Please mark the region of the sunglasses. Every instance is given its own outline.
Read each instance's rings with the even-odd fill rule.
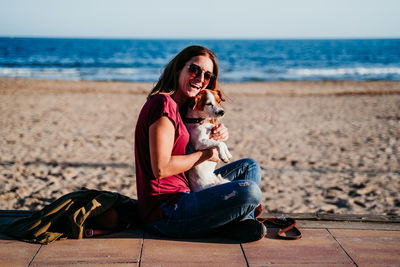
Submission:
[[[193,77],[198,77],[202,75],[203,71],[200,66],[199,66],[195,64],[191,64],[189,67],[189,72],[192,76]],[[208,71],[204,71],[204,80],[205,82],[209,82],[211,79],[215,78],[215,74],[212,73]]]

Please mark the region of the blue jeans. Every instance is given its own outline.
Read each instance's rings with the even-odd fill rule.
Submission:
[[[188,192],[183,194],[174,206],[165,202],[161,206],[163,218],[157,221],[146,224],[147,229],[155,233],[175,237],[196,237],[214,233],[222,226],[234,221],[239,221],[248,218],[254,218],[254,210],[262,200],[262,193],[260,189],[261,171],[259,165],[251,158],[236,161],[226,165],[216,170],[215,173],[220,174],[231,182],[219,185],[197,192]]]

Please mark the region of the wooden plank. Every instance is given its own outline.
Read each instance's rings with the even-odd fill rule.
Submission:
[[[353,266],[353,262],[341,248],[327,230],[319,229],[301,229],[303,233],[303,237],[299,240],[287,240],[273,239],[277,234],[272,232],[276,229],[270,228],[269,227],[267,237],[259,241],[250,243],[242,244],[245,255],[250,266],[268,266],[272,265],[297,266],[305,265],[326,266],[339,264],[342,266]]]
[[[386,215],[364,214],[340,214],[318,213],[268,213],[264,211],[261,217],[288,217],[300,220],[309,220],[340,221],[348,221],[371,222],[375,222],[400,223],[400,215]],[[16,218],[29,216],[36,211],[24,210],[0,210],[0,220],[4,217],[14,217]]]
[[[143,233],[140,231],[127,231],[118,233],[94,238],[81,239],[77,240],[69,239],[70,240],[57,241],[49,245],[43,246],[32,262],[32,266],[51,265],[49,266],[65,265],[84,264],[84,265],[115,264],[129,264],[135,266],[139,264],[143,238],[142,239]]]
[[[0,266],[28,266],[29,264],[35,256],[39,249],[40,249],[41,245],[37,244],[32,244],[18,241],[11,238],[5,235],[0,234]]]
[[[370,222],[364,222],[342,221],[327,221],[319,220],[321,221],[301,220],[296,220],[296,225],[301,228],[306,229],[352,229],[377,230],[400,231],[400,223],[392,223]]]
[[[149,235],[145,238],[144,242],[141,262],[140,266],[208,266],[246,266],[246,262],[239,243],[228,239],[209,238],[191,239],[175,239],[163,238]]]
[[[356,263],[360,266],[400,266],[400,232],[368,230],[338,230],[334,229],[330,231],[331,233]]]
[[[393,223],[400,223],[400,215],[384,215],[362,214],[339,214],[317,213],[270,213],[264,212],[261,216],[266,218],[271,217],[288,217],[300,220],[305,220],[328,221],[341,221],[362,222],[370,222]]]

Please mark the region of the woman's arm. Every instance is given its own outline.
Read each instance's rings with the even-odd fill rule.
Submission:
[[[163,116],[149,127],[149,134],[151,165],[153,173],[156,178],[163,178],[180,173],[185,172],[203,161],[208,160],[219,161],[218,152],[214,149],[202,150],[191,154],[183,155],[171,155],[174,143],[175,129],[173,124],[168,117]]]

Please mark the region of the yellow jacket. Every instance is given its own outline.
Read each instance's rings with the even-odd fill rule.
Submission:
[[[44,244],[48,244],[60,239],[70,238],[79,239],[83,237],[85,229],[84,225],[86,220],[101,214],[111,208],[116,208],[119,216],[119,227],[121,230],[139,225],[139,217],[137,211],[137,200],[131,199],[118,193],[106,191],[90,190],[83,188],[81,190],[64,195],[50,204],[46,206],[41,210],[36,212],[29,217],[20,219],[9,224],[0,227],[0,231],[23,241]]]

